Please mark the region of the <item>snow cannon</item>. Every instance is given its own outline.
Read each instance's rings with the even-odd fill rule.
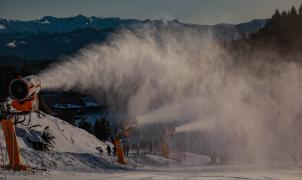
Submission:
[[[11,98],[13,99],[12,106],[16,111],[22,112],[26,112],[37,111],[38,109],[38,98],[37,94],[38,94],[41,88],[41,82],[36,76],[32,75],[24,77],[19,77],[11,81],[9,87],[9,93]]]
[[[165,136],[170,137],[174,135],[176,133],[175,128],[171,127],[173,128],[166,128],[164,131]]]
[[[41,88],[41,84],[39,79],[35,76],[29,76],[23,77],[19,77],[16,79],[12,80],[9,86],[9,92],[10,96],[4,104],[3,102],[3,106],[1,109],[2,116],[1,119],[1,124],[6,143],[6,147],[8,154],[9,159],[9,163],[6,168],[19,171],[30,171],[31,169],[30,167],[25,165],[21,162],[20,151],[18,144],[17,137],[16,139],[15,123],[17,123],[20,115],[24,115],[24,119],[18,123],[23,123],[26,119],[26,115],[31,113],[33,111],[37,111],[39,108],[38,94]],[[30,122],[30,117],[29,119],[28,125]]]
[[[175,128],[171,127],[173,128],[165,128],[162,135],[161,140],[161,145],[162,153],[163,157],[168,158],[169,158],[170,150],[169,145],[168,141],[169,142],[171,138],[175,133]]]
[[[41,82],[36,76],[32,75],[24,77],[19,77],[11,81],[9,87],[9,93],[12,99],[16,100],[17,101],[23,101],[31,98],[32,95],[38,94],[41,88]]]
[[[128,137],[126,138],[130,137],[135,130],[138,124],[136,120],[134,121],[127,121],[122,124],[122,128],[120,132],[118,133],[124,137]]]

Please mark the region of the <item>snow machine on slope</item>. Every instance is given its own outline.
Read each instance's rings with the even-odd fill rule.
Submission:
[[[38,94],[41,88],[41,83],[36,76],[28,76],[24,77],[19,77],[11,81],[9,87],[9,91],[10,97],[8,97],[6,101],[1,106],[1,123],[6,143],[7,150],[9,159],[9,163],[6,168],[21,171],[29,171],[30,167],[22,164],[21,161],[19,148],[16,136],[15,126],[14,125],[19,116],[25,116],[29,114],[33,111],[37,111],[39,108]]]

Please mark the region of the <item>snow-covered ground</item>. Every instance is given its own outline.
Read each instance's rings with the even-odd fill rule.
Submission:
[[[188,153],[182,153],[185,157],[183,162],[180,163],[174,160],[164,158],[158,155],[159,153],[149,154],[141,150],[138,157],[135,151],[130,152],[130,157],[127,157],[128,165],[121,165],[117,163],[115,157],[109,156],[105,153],[100,153],[96,148],[102,148],[104,152],[107,144],[112,145],[110,142],[102,142],[87,132],[59,119],[43,113],[32,113],[30,125],[40,124],[41,126],[30,129],[22,125],[18,124],[16,130],[17,130],[18,140],[24,163],[34,168],[43,169],[47,171],[35,170],[31,173],[27,173],[8,171],[4,171],[0,167],[0,179],[19,180],[19,179],[28,180],[52,179],[73,180],[78,180],[87,179],[91,180],[108,179],[204,179],[260,179],[289,179],[298,180],[302,179],[302,168],[294,167],[269,167],[231,166],[209,166],[210,157]],[[38,135],[48,125],[50,130],[55,137],[56,144],[54,148],[47,152],[36,151],[32,149],[30,144],[25,140],[29,137],[39,139]],[[1,146],[5,145],[3,134],[0,133]]]
[[[5,25],[0,24],[0,30],[5,29],[7,28],[4,26]]]
[[[6,44],[7,48],[8,47],[14,48],[17,47],[16,42],[16,40],[15,40],[11,42]]]
[[[264,180],[274,179],[279,180],[302,180],[302,173],[301,169],[295,168],[277,168],[273,169],[269,168],[241,167],[209,167],[205,166],[197,167],[190,167],[179,167],[155,168],[151,170],[115,170],[99,172],[88,173],[82,172],[52,172],[48,174],[25,175],[16,173],[14,174],[7,174],[7,179],[13,180],[17,180],[21,179],[26,180],[38,180],[42,179],[49,180],[55,179],[70,180],[85,180],[83,179],[96,180],[104,179],[113,180],[122,180],[133,179],[137,180],[144,179],[175,180],[179,180],[183,179],[188,180],[195,180],[199,179],[204,180],[225,180],[229,179]]]
[[[20,148],[23,161],[23,164],[27,164],[31,167],[41,169],[60,170],[79,171],[93,171],[98,169],[127,168],[126,167],[117,163],[115,157],[109,156],[105,153],[107,145],[114,146],[109,142],[102,142],[95,137],[84,130],[76,127],[62,120],[43,113],[32,113],[29,125],[27,125],[28,120],[25,121],[26,127],[18,123],[16,129],[18,139],[18,143]],[[33,150],[32,145],[27,140],[28,138],[35,141],[42,141],[40,136],[45,127],[49,127],[50,132],[55,138],[55,147],[45,152]],[[1,128],[0,139],[4,151],[5,149],[5,143]],[[102,148],[103,154],[98,150]],[[33,128],[27,128],[31,126],[37,126]],[[8,160],[7,156],[5,159]]]

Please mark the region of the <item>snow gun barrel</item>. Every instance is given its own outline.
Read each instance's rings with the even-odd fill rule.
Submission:
[[[19,77],[11,81],[9,87],[9,93],[11,98],[15,100],[20,102],[23,101],[30,99],[33,95],[37,95],[39,92],[41,88],[41,82],[36,76],[32,75],[24,77]]]

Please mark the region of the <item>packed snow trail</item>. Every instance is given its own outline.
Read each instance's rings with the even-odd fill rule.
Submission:
[[[301,169],[296,168],[290,169],[291,168],[277,169],[264,168],[242,167],[210,167],[203,166],[199,167],[170,167],[158,169],[148,170],[129,171],[119,170],[104,171],[99,173],[68,172],[53,172],[52,174],[40,175],[28,175],[28,176],[20,174],[8,175],[8,179],[15,180],[41,180],[39,179],[48,180],[53,180],[57,179],[64,180],[84,180],[82,179],[97,180],[101,179],[110,180],[126,180],[130,179],[139,180],[143,179],[176,180],[193,180],[197,179],[204,180],[228,180],[232,179],[261,180],[276,179],[289,180],[301,180],[302,176]]]

